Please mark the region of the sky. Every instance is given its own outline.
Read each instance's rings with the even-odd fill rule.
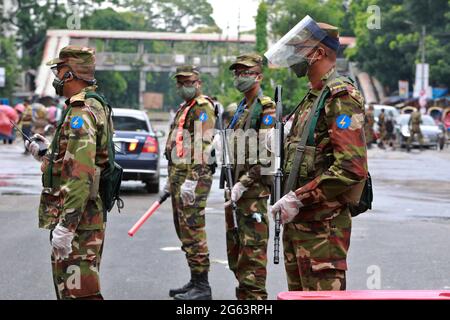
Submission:
[[[217,24],[222,30],[225,35],[236,36],[238,31],[238,23],[240,26],[240,32],[255,29],[255,21],[254,19],[256,15],[258,6],[260,1],[258,0],[207,0],[213,8],[213,17]],[[229,27],[227,33],[227,25]]]

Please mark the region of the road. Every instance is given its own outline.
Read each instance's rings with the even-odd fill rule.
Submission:
[[[374,182],[374,197],[373,210],[354,219],[349,257],[348,289],[450,289],[450,251],[448,247],[450,236],[450,150],[438,151],[431,150],[422,152],[387,151],[376,149],[369,150],[369,168]],[[169,202],[164,203],[158,212],[148,220],[141,230],[131,239],[126,232],[158,197],[145,193],[142,183],[126,182],[123,188],[124,209],[120,214],[115,210],[109,214],[104,253],[101,269],[102,290],[106,299],[168,299],[168,289],[184,284],[188,279],[188,268],[173,226],[171,208]],[[22,154],[22,146],[17,143],[11,146],[0,144],[0,299],[55,299],[51,278],[50,251],[47,231],[38,229],[37,211],[40,191],[40,177],[39,164],[30,157]],[[234,292],[236,281],[227,266],[222,194],[218,187],[218,178],[216,174],[206,210],[208,243],[210,248],[211,268],[210,279],[214,299],[235,299]],[[283,264],[277,265],[272,264],[273,241],[269,245],[269,260],[267,284],[270,299],[276,299],[276,293],[287,290]],[[165,183],[167,172],[163,160],[161,186]]]

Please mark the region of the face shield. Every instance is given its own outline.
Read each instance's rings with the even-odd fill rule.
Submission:
[[[315,21],[311,17],[307,15],[294,27],[264,54],[270,63],[280,67],[290,67],[297,64],[306,59],[308,55],[327,35],[325,31],[321,30]]]

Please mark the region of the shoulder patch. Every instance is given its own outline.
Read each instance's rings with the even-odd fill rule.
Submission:
[[[341,129],[345,129],[349,128],[352,122],[352,120],[349,116],[345,114],[342,114],[338,116],[336,120],[337,127]]]
[[[266,115],[264,116],[262,121],[264,125],[268,125],[268,126],[272,124],[273,122],[273,117],[270,115]]]
[[[208,116],[206,112],[204,111],[202,111],[199,116],[199,120],[202,122],[205,122],[208,118]]]
[[[70,127],[73,129],[79,129],[83,126],[84,122],[84,121],[80,116],[76,116],[71,120]]]

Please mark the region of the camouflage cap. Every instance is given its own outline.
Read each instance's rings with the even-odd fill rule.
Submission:
[[[80,79],[87,80],[94,80],[95,64],[95,50],[92,48],[73,45],[69,45],[61,49],[60,53],[58,58],[55,58],[47,62],[47,65],[50,66],[60,64],[67,64],[72,70]]]
[[[263,62],[263,58],[258,54],[254,53],[246,53],[248,54],[243,54],[237,57],[235,61],[229,68],[229,70],[231,70],[235,69],[238,65],[242,65],[248,67],[261,66]]]
[[[185,66],[180,66],[176,68],[176,72],[173,78],[175,78],[179,76],[185,76],[187,77],[195,75],[199,75],[200,73],[196,66],[190,65],[183,65]]]

